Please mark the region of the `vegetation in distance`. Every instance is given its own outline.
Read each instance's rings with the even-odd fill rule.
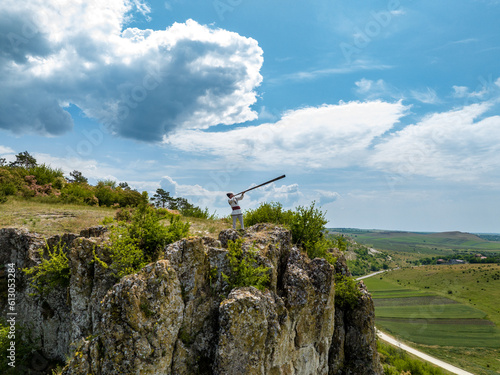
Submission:
[[[398,266],[429,264],[449,263],[455,260],[462,260],[468,263],[500,263],[500,241],[496,241],[497,236],[492,234],[486,235],[457,232],[445,232],[439,233],[366,230],[351,228],[330,228],[329,231],[334,234],[341,234],[349,237],[361,244],[382,251],[387,252]]]
[[[343,237],[346,245],[344,255],[345,255],[347,264],[352,275],[357,276],[366,275],[370,273],[382,270],[386,270],[390,268],[394,268],[400,265],[393,261],[393,257],[386,251],[377,250],[358,243],[349,237]],[[328,237],[336,237],[340,234],[332,234],[330,231],[325,234]]]
[[[39,165],[34,157],[26,151],[16,155],[16,161],[7,163],[5,158],[0,158],[0,203],[6,203],[10,196],[45,203],[59,203],[106,207],[137,207],[142,201],[141,193],[129,186],[127,182],[118,182],[111,180],[98,181],[95,186],[89,184],[87,179],[80,171],[74,170],[67,179],[61,170],[44,164]],[[171,197],[170,193],[161,188],[149,199],[158,207],[179,211],[183,216],[208,219],[215,217],[209,213],[207,208],[203,209],[192,204],[187,199],[180,197]]]

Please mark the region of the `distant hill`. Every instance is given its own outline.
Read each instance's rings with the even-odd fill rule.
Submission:
[[[421,253],[430,254],[434,253],[438,255],[444,251],[463,251],[465,250],[487,252],[491,251],[495,252],[500,251],[500,235],[492,234],[475,234],[456,231],[435,233],[429,232],[412,232],[380,230],[368,230],[352,228],[329,228],[328,230],[333,233],[340,233],[354,238],[356,242],[378,249],[408,252],[413,252],[417,251]]]

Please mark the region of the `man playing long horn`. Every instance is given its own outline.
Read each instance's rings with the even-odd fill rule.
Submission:
[[[236,229],[236,220],[238,219],[240,223],[242,231],[243,229],[244,231],[243,215],[241,211],[241,207],[240,207],[238,202],[243,199],[244,195],[242,192],[240,197],[236,196],[232,193],[227,193],[228,199],[229,197],[228,202],[232,209],[231,216],[232,216],[233,224],[233,229]]]

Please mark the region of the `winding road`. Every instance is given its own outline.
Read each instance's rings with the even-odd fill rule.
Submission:
[[[400,342],[393,337],[386,334],[378,330],[377,331],[377,336],[382,340],[422,359],[455,374],[460,375],[475,375],[471,373],[454,366],[436,358],[428,355],[422,352],[408,346]],[[385,269],[384,271],[380,271],[364,276],[358,278],[355,280],[361,280],[387,271]]]

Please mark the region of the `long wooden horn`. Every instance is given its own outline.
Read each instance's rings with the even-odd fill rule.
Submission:
[[[271,180],[265,182],[261,184],[248,189],[241,192],[235,195],[239,195],[249,191],[263,186],[268,184],[286,177],[286,175],[281,175],[283,176],[280,176]]]

